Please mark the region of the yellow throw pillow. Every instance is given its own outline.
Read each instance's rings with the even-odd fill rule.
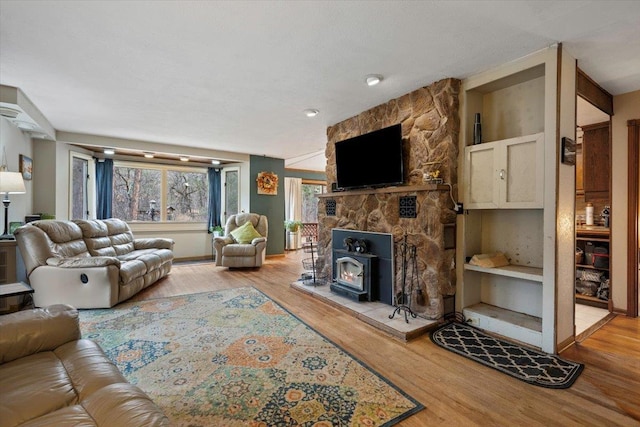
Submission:
[[[252,243],[250,242],[255,238],[262,237],[254,228],[251,222],[247,222],[239,227],[235,229],[230,233],[237,243],[244,244]]]

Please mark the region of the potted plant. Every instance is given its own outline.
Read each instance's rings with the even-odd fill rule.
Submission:
[[[302,222],[295,220],[285,220],[284,224],[286,231],[286,250],[296,250],[299,246],[299,231],[302,226]]]
[[[213,234],[213,237],[219,237],[223,235],[224,230],[222,226],[218,225],[217,225],[209,228],[209,232]]]

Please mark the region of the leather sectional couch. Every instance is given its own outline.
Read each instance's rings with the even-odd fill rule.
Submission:
[[[28,279],[34,290],[33,298],[35,307],[43,307],[55,304],[68,304],[76,308],[108,308],[129,298],[169,274],[173,259],[173,240],[164,238],[135,239],[127,223],[119,219],[100,220],[49,220],[35,221],[17,229],[15,235],[27,272]]]
[[[77,310],[69,306],[57,305],[42,309],[27,310],[0,316],[0,425],[8,427],[65,426],[152,427],[171,425],[163,413],[140,388],[127,382],[117,368],[106,356],[99,346],[91,340],[81,339]]]

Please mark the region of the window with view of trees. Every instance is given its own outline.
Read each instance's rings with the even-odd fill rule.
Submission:
[[[206,222],[208,215],[208,183],[206,170],[197,169],[189,170],[173,168],[167,166],[155,167],[146,167],[119,163],[114,166],[112,216],[129,221],[163,221]]]
[[[302,223],[317,223],[318,213],[318,200],[317,195],[325,192],[326,186],[318,184],[310,184],[302,183]]]
[[[170,169],[167,173],[167,220],[172,221],[181,221],[202,222],[207,221],[208,214],[207,210],[208,194],[208,182],[206,173],[176,171]]]

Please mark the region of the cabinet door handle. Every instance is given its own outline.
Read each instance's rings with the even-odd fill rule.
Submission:
[[[505,179],[505,170],[503,169],[501,169],[499,173],[500,178],[503,180]]]

